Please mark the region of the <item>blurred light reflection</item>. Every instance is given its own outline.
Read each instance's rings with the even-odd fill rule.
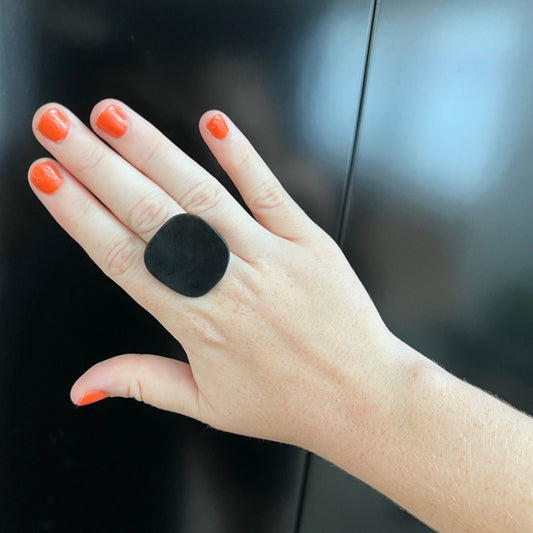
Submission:
[[[319,20],[317,25],[309,27],[309,32],[301,48],[300,75],[297,89],[296,120],[299,124],[298,130],[303,133],[303,141],[311,151],[317,155],[328,168],[340,171],[334,174],[344,178],[348,162],[345,155],[351,154],[355,123],[364,64],[361,60],[362,54],[353,51],[365,51],[368,36],[366,32],[355,32],[354,28],[361,27],[361,17],[368,17],[367,6],[356,6],[352,3],[332,6]]]
[[[425,16],[434,22],[435,14],[428,10],[424,16],[417,7],[418,29],[414,32],[407,8],[402,27],[396,27],[398,47],[387,51],[378,76],[373,77],[365,112],[372,116],[372,123],[365,124],[365,153],[380,164],[380,170],[388,175],[397,173],[397,166],[413,170],[401,176],[425,196],[452,203],[468,203],[476,200],[505,176],[512,150],[500,150],[501,144],[516,145],[518,132],[503,130],[509,115],[508,99],[516,80],[513,75],[526,45],[518,10],[511,10],[503,3],[491,3],[482,7],[470,6],[471,15],[465,16],[465,9],[457,10],[440,6],[439,27],[433,23],[425,25]],[[386,160],[381,155],[385,142],[390,156]],[[385,123],[389,132],[383,135]],[[406,48],[410,58],[405,60]],[[419,41],[413,47],[413,38]],[[405,180],[397,185],[405,186]]]

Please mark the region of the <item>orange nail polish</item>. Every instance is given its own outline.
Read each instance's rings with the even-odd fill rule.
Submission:
[[[229,129],[222,115],[217,114],[208,122],[207,127],[214,137],[221,139],[225,138],[229,130]]]
[[[83,406],[91,404],[104,399],[108,396],[106,392],[102,391],[93,391],[84,395],[81,399],[78,404],[78,406]]]
[[[96,125],[105,132],[113,137],[118,138],[126,133],[128,126],[127,119],[124,113],[115,105],[109,105],[101,112],[96,121]]]
[[[35,165],[32,169],[30,174],[30,178],[33,185],[41,191],[47,194],[51,194],[59,188],[63,179],[58,169],[50,162],[44,161]]]
[[[50,108],[40,118],[38,125],[38,130],[47,138],[55,142],[65,139],[67,137],[70,127],[70,123],[67,117],[57,108]]]

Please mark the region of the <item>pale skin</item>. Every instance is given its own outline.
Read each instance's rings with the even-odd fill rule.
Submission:
[[[206,125],[218,111],[208,111],[200,120],[200,135],[236,186],[255,218],[250,217],[213,177],[164,137],[156,128],[118,100],[104,100],[93,108],[90,132],[72,112],[58,104],[46,104],[35,113],[33,127],[36,138],[52,155],[63,179],[59,188],[48,195],[29,183],[50,214],[82,246],[98,267],[150,313],[184,346],[189,363],[149,354],[123,354],[97,364],[80,377],[70,392],[74,404],[91,391],[105,391],[108,396],[128,397],[196,419],[220,430],[293,444],[316,453],[373,486],[439,532],[533,532],[533,419],[476,388],[459,380],[396,338],[386,327],[365,290],[335,242],[313,223],[290,197],[238,128],[222,113],[230,131],[224,139],[213,137]],[[232,252],[228,269],[220,283],[204,297],[188,298],[170,290],[150,275],[142,262],[145,245],[162,224],[173,215],[185,212],[200,215],[224,236]],[[71,121],[67,137],[55,143],[36,129],[41,115],[54,106]],[[127,118],[127,132],[118,139],[97,127],[97,117],[111,103],[119,107]]]

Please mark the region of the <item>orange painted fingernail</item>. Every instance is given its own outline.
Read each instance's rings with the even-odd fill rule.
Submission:
[[[103,391],[91,391],[83,396],[80,401],[79,400],[78,406],[83,406],[91,404],[107,398],[107,393]]]
[[[115,105],[109,105],[101,112],[96,121],[96,125],[105,132],[113,137],[118,138],[126,133],[128,126],[127,119],[124,113]]]
[[[217,114],[208,122],[207,127],[214,137],[221,139],[225,138],[229,130],[229,129],[222,115]]]
[[[35,165],[32,169],[30,175],[30,179],[34,186],[44,193],[51,194],[59,188],[63,179],[58,169],[50,162],[44,161]]]
[[[38,125],[38,130],[47,138],[55,142],[65,139],[67,137],[70,127],[70,123],[67,117],[58,108],[50,108],[40,118]]]

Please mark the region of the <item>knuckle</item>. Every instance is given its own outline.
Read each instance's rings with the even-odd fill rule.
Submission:
[[[101,163],[105,155],[106,151],[104,145],[99,142],[95,143],[94,147],[88,151],[85,155],[81,157],[77,164],[78,170],[81,174],[86,174],[91,172],[98,167]]]
[[[143,385],[142,381],[140,377],[136,377],[129,383],[127,393],[127,397],[133,398],[140,402],[144,402],[144,398]]]
[[[262,307],[260,294],[258,288],[252,279],[247,279],[235,276],[229,278],[222,288],[219,297],[222,303],[227,306],[230,305],[232,315],[240,315],[244,314],[253,315],[259,313]]]
[[[137,400],[144,403],[145,399],[144,370],[144,359],[142,355],[138,354],[129,357],[133,368],[133,373],[127,386],[126,396]]]
[[[181,318],[186,324],[188,330],[198,340],[207,345],[223,345],[226,341],[226,337],[220,327],[216,324],[214,319],[209,315],[205,314],[198,310],[193,310],[191,311],[186,311],[182,314]]]
[[[180,203],[184,210],[200,214],[213,208],[218,204],[222,197],[222,188],[208,179],[197,184],[181,199]]]
[[[140,166],[144,168],[151,165],[153,161],[157,159],[158,155],[161,151],[162,142],[162,137],[159,135],[153,135],[148,142],[145,148],[144,153],[141,157],[142,164]]]
[[[76,207],[72,212],[70,216],[70,222],[73,226],[78,227],[86,225],[96,212],[94,199],[90,197],[85,197]]]
[[[286,200],[286,194],[282,187],[276,183],[269,183],[267,182],[258,187],[251,202],[251,207],[255,209],[264,209],[278,207],[284,204]]]
[[[113,244],[107,253],[104,262],[104,271],[111,279],[121,277],[130,272],[135,268],[138,263],[138,255],[136,250],[131,241],[132,240],[122,240]]]
[[[159,194],[152,192],[144,196],[134,205],[129,214],[127,224],[140,235],[151,233],[159,228],[165,222],[168,217],[169,211],[168,207]]]
[[[254,165],[256,161],[256,155],[255,151],[252,146],[246,143],[237,150],[233,156],[233,160],[231,165],[232,169],[237,170],[237,169],[241,172],[251,169]]]

